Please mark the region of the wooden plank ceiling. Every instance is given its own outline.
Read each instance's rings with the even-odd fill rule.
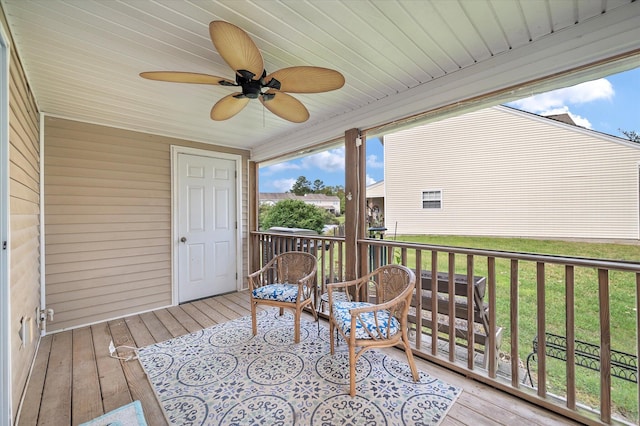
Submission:
[[[47,114],[94,123],[252,150],[253,159],[260,160],[299,150],[343,136],[347,128],[369,129],[415,114],[509,88],[508,92],[468,106],[474,108],[521,97],[529,94],[640,65],[640,3],[629,0],[400,0],[301,1],[167,0],[106,1],[102,0],[0,0],[19,54],[40,110]],[[216,123],[208,117],[212,106],[219,99],[236,90],[228,87],[157,82],[139,78],[139,72],[155,70],[189,71],[217,75],[233,79],[233,73],[216,51],[209,37],[208,24],[214,20],[225,20],[245,29],[261,50],[268,73],[288,66],[315,65],[338,70],[347,78],[343,89],[327,93],[294,95],[308,107],[311,118],[301,125],[287,122],[265,110],[257,99],[231,120]],[[624,57],[624,61],[612,64],[552,81],[539,79],[610,59]]]

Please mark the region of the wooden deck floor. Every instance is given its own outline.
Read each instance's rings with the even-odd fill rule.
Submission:
[[[233,293],[77,329],[46,336],[42,339],[26,394],[18,425],[77,425],[135,400],[141,401],[148,424],[152,426],[167,425],[160,407],[138,361],[122,361],[109,357],[108,345],[111,340],[117,345],[141,347],[188,333],[249,314],[248,294],[244,293]],[[458,374],[417,359],[418,368],[465,390],[451,409],[442,425],[563,425],[576,423],[473,380],[469,380]]]

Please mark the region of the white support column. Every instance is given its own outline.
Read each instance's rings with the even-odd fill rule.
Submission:
[[[11,333],[10,273],[10,237],[9,216],[10,210],[9,205],[9,71],[10,47],[9,40],[1,23],[0,24],[0,365],[0,426],[10,426],[12,422],[11,350]]]

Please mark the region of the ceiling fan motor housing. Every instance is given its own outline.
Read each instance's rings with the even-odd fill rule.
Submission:
[[[253,80],[240,75],[240,73],[236,73],[236,80],[238,85],[242,87],[242,92],[245,97],[252,99],[258,98],[261,93],[262,85],[260,80]]]
[[[268,88],[279,89],[281,84],[276,78],[272,78],[267,82],[265,84],[264,77],[267,71],[263,72],[263,77],[257,80],[253,80],[254,74],[245,70],[239,70],[236,74],[236,79],[237,85],[241,86],[243,97],[251,99],[255,99],[262,95],[263,95],[263,100],[271,100],[276,94],[268,94],[262,93],[262,89],[266,87]]]

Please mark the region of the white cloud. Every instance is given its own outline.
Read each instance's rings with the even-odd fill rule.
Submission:
[[[371,185],[377,182],[376,180],[372,178],[369,174],[366,174],[366,186]]]
[[[344,148],[338,148],[311,155],[302,159],[302,167],[305,169],[317,168],[329,172],[335,172],[344,170],[345,166],[344,153]]]
[[[299,164],[297,164],[292,161],[284,162],[268,166],[260,170],[261,175],[266,176],[289,170],[298,170],[301,168]]]
[[[274,188],[274,192],[288,192],[292,187],[295,183],[297,179],[278,179],[280,180],[275,180],[270,182],[270,186]]]
[[[578,105],[598,100],[611,100],[615,93],[612,84],[606,79],[602,78],[597,80],[586,82],[570,87],[560,89],[532,96],[521,100],[515,101],[510,104],[519,109],[539,114],[543,111],[564,107],[568,104]]]
[[[367,157],[367,167],[374,168],[382,168],[385,166],[384,165],[383,161],[379,161],[377,156],[373,154]]]

